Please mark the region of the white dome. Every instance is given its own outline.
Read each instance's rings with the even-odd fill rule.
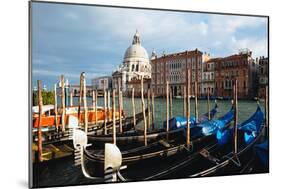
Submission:
[[[124,56],[124,60],[130,58],[143,58],[148,60],[149,58],[146,50],[139,44],[134,44],[130,46],[126,51]]]
[[[119,79],[120,77],[122,81],[122,90],[125,91],[127,90],[127,83],[131,81],[133,79],[140,79],[142,75],[145,78],[151,78],[151,69],[150,60],[147,52],[144,47],[142,47],[140,39],[140,35],[137,30],[134,36],[132,43],[127,49],[124,55],[123,63],[120,66],[118,72],[119,73],[120,73]]]

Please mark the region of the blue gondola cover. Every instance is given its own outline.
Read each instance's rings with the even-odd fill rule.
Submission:
[[[238,125],[238,129],[244,132],[244,140],[245,144],[248,144],[252,142],[256,137],[260,131],[261,125],[263,122],[264,116],[259,106],[258,107],[255,113],[247,120],[242,123],[243,124]],[[233,135],[233,129],[229,129],[225,130],[223,129],[219,129],[216,136],[219,144],[223,145],[224,144],[230,141]]]

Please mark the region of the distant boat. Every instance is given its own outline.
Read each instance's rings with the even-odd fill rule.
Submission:
[[[174,96],[174,98],[178,99],[182,99],[184,97],[182,96]]]

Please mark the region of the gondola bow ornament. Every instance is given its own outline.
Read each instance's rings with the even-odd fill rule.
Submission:
[[[87,171],[85,167],[84,152],[85,149],[89,146],[88,142],[87,135],[83,130],[78,129],[78,120],[75,116],[70,116],[69,119],[69,127],[73,129],[73,136],[72,134],[73,145],[75,149],[75,161],[76,165],[81,165],[82,171],[84,176],[89,179],[99,180],[107,182],[116,182],[117,180],[117,176],[122,164],[122,157],[121,153],[119,149],[116,145],[108,143],[105,144],[105,150],[104,155],[105,159],[104,164],[104,172],[105,178],[91,176]],[[107,176],[110,175],[109,177]]]

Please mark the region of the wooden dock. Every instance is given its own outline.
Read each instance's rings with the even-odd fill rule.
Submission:
[[[51,160],[56,159],[67,157],[73,155],[74,151],[73,147],[70,146],[72,145],[65,143],[58,143],[56,144],[51,144],[43,145],[42,150],[42,161],[47,161]],[[38,161],[37,160],[36,156],[38,155],[38,145],[35,143],[33,143],[32,146],[32,161],[34,162]]]

